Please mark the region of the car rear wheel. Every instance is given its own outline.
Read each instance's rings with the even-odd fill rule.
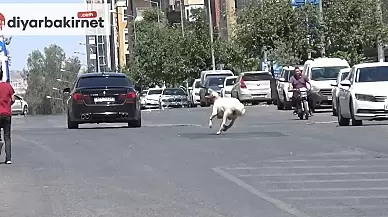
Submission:
[[[271,101],[270,99],[268,102],[267,100],[267,105],[272,105],[273,103],[272,99]]]
[[[258,105],[260,103],[257,101],[252,101],[252,105]]]
[[[25,105],[22,112],[22,115],[26,116],[28,112],[28,107]]]
[[[138,117],[138,119],[132,120],[131,119],[128,123],[128,127],[131,128],[140,128],[142,124],[141,112]]]
[[[70,117],[71,116],[67,115],[67,123],[68,129],[77,129],[79,128],[79,124],[75,122],[71,121]]]
[[[337,116],[338,114],[336,108],[335,109],[333,102],[332,104],[332,114],[333,116]],[[337,104],[338,106],[338,103]]]

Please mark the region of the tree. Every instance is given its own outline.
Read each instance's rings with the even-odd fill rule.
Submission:
[[[24,71],[24,77],[26,78],[28,87],[26,93],[26,98],[29,103],[30,114],[52,114],[62,112],[64,107],[63,101],[59,100],[62,96],[61,92],[63,88],[69,86],[75,79],[81,67],[80,59],[76,58],[66,58],[65,54],[62,48],[54,44],[44,48],[43,54],[40,50],[32,51],[29,55],[27,61],[27,70]],[[51,95],[51,99],[46,97]]]

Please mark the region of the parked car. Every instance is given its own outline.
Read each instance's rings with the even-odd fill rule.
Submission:
[[[162,109],[168,107],[188,107],[188,101],[186,93],[182,88],[165,88],[162,93],[160,97],[159,104],[159,108]]]
[[[211,105],[212,103],[213,105],[213,100],[210,96],[210,94],[212,91],[216,91],[219,95],[221,95],[221,91],[223,87],[224,83],[224,81],[227,76],[223,75],[225,76],[211,76],[207,78],[206,79],[204,85],[200,90],[200,103],[201,107],[206,107]]]
[[[141,120],[140,98],[135,89],[124,73],[103,73],[90,73],[82,74],[78,77],[73,89],[65,88],[63,92],[70,95],[67,105],[67,125],[69,129],[77,129],[79,124],[92,123],[127,123],[129,127],[141,127]]]
[[[288,110],[292,109],[292,104],[291,99],[293,95],[293,93],[288,91],[290,85],[289,81],[290,79],[294,74],[295,67],[289,66],[285,67],[284,66],[278,76],[277,85],[276,83],[277,89],[277,109],[280,110],[284,110],[284,109]]]
[[[231,91],[236,81],[237,77],[238,76],[229,76],[225,78],[224,82],[224,86],[221,92],[221,97],[231,98]]]
[[[253,71],[249,72],[243,72],[237,77],[236,82],[231,92],[231,96],[238,99],[242,102],[249,102],[256,105],[263,101],[267,102],[267,104],[272,104],[273,101],[271,91],[271,81],[273,78],[271,73],[266,71]]]
[[[149,109],[154,108],[159,108],[159,100],[161,93],[162,95],[163,89],[164,88],[150,88],[148,91],[146,96],[145,97],[145,108]]]
[[[195,107],[199,105],[200,103],[200,98],[199,94],[201,86],[200,83],[201,79],[195,79],[195,80],[192,85],[192,87],[189,87],[189,97],[190,105],[191,107]]]
[[[352,67],[348,75],[344,80],[340,82],[339,102],[337,111],[338,122],[340,126],[346,126],[350,124],[350,120],[355,127],[363,124],[363,120],[388,120],[388,101],[387,97],[388,91],[388,62],[378,62],[376,63],[367,63],[355,65]]]
[[[332,84],[333,87],[332,92],[332,100],[333,98],[332,105],[332,112],[333,116],[336,116],[337,114],[337,108],[339,100],[339,90],[341,86],[340,82],[344,80],[348,75],[351,69],[352,68],[344,68],[346,69],[341,69],[339,73],[335,84]]]
[[[148,90],[143,90],[142,92],[141,90],[140,97],[141,105],[141,109],[144,109],[146,105],[146,96],[148,92]]]
[[[16,114],[27,115],[28,111],[28,104],[21,96],[17,95],[15,95],[15,101],[11,108],[12,110],[12,114]]]

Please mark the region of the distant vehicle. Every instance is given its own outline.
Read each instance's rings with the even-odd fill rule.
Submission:
[[[144,109],[146,105],[146,100],[145,98],[148,92],[148,90],[143,90],[142,92],[141,90],[140,97],[141,105],[141,109]]]
[[[21,96],[17,95],[15,95],[15,101],[11,108],[12,110],[12,114],[16,114],[27,115],[28,111],[28,104]]]
[[[242,102],[249,102],[253,104],[251,105],[256,105],[264,101],[271,105],[273,101],[271,91],[271,81],[273,78],[271,73],[266,71],[251,71],[249,72],[244,72],[240,74],[237,78],[234,86],[231,91],[231,96],[238,99]]]
[[[224,81],[227,76],[211,76],[207,78],[206,79],[204,85],[200,90],[200,106],[203,107],[207,107],[213,104],[213,100],[210,96],[210,93],[213,91],[217,92],[220,96],[221,95],[221,91],[224,86]]]
[[[231,91],[233,87],[235,84],[236,80],[238,76],[229,76],[225,78],[224,82],[224,86],[221,92],[221,97],[231,98]]]
[[[188,107],[188,101],[186,92],[181,88],[165,88],[162,93],[160,97],[159,104],[159,108],[162,109],[168,107]]]
[[[335,84],[332,84],[333,87],[332,92],[332,100],[333,98],[332,105],[332,110],[333,116],[336,116],[337,114],[337,109],[339,101],[339,91],[341,87],[341,84],[340,84],[348,75],[351,69],[352,68],[344,68],[346,69],[341,69],[338,75],[337,80]]]
[[[150,88],[148,91],[146,96],[145,97],[145,108],[149,109],[152,108],[159,108],[159,99],[162,93],[163,89],[164,88]]]
[[[387,96],[388,90],[388,62],[377,62],[375,63],[367,63],[355,65],[352,67],[348,75],[344,80],[340,82],[339,103],[337,106],[338,118],[338,122],[340,126],[348,126],[351,120],[353,126],[358,126],[362,125],[364,120],[372,121],[375,120],[388,120],[388,100]]]
[[[195,79],[195,80],[192,85],[192,87],[189,87],[189,94],[190,106],[193,107],[198,106],[200,103],[200,98],[199,94],[201,86],[200,81],[202,80],[200,79]]]
[[[206,71],[202,71],[201,74],[201,86],[204,86],[205,84],[205,82],[208,77],[212,77],[223,76],[225,77],[230,76],[234,76],[233,72],[229,70],[208,70]]]
[[[278,76],[277,85],[277,109],[280,110],[284,110],[284,109],[288,110],[292,109],[292,106],[291,99],[293,95],[293,92],[289,92],[289,85],[290,85],[289,81],[290,79],[294,74],[295,67],[289,66],[282,68]]]
[[[79,75],[73,89],[65,88],[63,92],[70,95],[67,108],[67,125],[69,129],[77,129],[79,124],[92,123],[127,123],[129,127],[141,127],[141,111],[140,98],[134,87],[123,73],[88,73]]]
[[[307,60],[304,65],[303,74],[309,78],[311,86],[311,90],[310,92],[312,100],[314,103],[314,108],[327,108],[332,106],[332,87],[331,85],[335,83],[338,76],[339,70],[350,67],[348,62],[346,60],[338,58],[318,58],[313,60]]]

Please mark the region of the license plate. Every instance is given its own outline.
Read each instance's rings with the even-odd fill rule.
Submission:
[[[385,105],[384,108],[386,110],[388,110],[388,105]]]
[[[113,102],[116,100],[112,97],[96,97],[98,98],[94,98],[94,102]]]

